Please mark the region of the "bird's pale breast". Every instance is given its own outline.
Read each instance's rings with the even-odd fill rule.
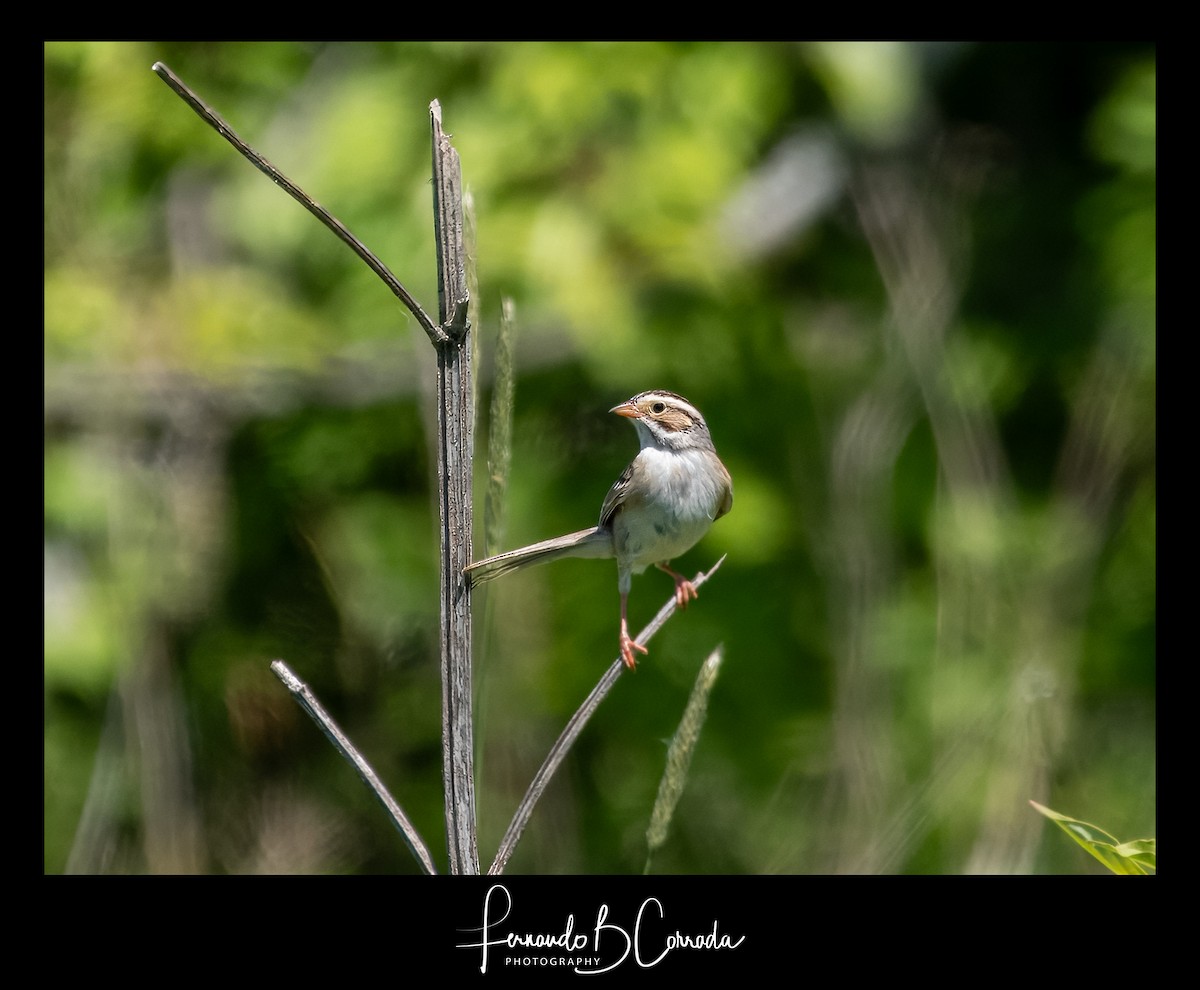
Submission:
[[[653,563],[668,561],[686,552],[702,538],[714,520],[725,494],[711,472],[697,469],[695,459],[707,456],[704,451],[667,451],[649,447],[641,449],[633,470],[651,483],[630,485],[632,489],[646,494],[630,497],[625,508],[632,508],[635,497],[642,512],[621,511],[614,520],[614,533],[618,560],[637,574]]]

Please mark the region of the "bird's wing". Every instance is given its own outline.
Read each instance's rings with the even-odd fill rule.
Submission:
[[[733,502],[733,494],[732,481],[727,470],[724,470],[725,478],[725,492],[721,503],[714,517],[714,521],[720,518],[731,510]]]
[[[625,503],[628,497],[632,477],[634,472],[636,461],[629,464],[620,476],[613,484],[606,495],[602,505],[599,524],[600,528],[607,528],[611,526],[612,518],[618,508]]]

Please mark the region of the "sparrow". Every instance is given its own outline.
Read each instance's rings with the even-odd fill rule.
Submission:
[[[636,668],[635,651],[647,655],[647,649],[628,634],[627,608],[632,576],[653,565],[674,579],[676,604],[682,609],[699,594],[692,582],[669,566],[671,561],[693,547],[707,532],[713,522],[730,511],[733,499],[731,476],[717,454],[707,423],[698,409],[682,396],[666,390],[643,391],[609,411],[632,421],[640,442],[640,451],[609,490],[603,502],[598,525],[474,562],[462,571],[473,586],[513,571],[566,557],[616,558],[620,601],[619,650],[627,668]]]

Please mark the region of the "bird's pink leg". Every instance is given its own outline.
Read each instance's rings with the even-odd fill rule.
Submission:
[[[622,593],[620,599],[620,651],[626,667],[632,670],[636,668],[636,659],[634,655],[634,649],[644,654],[648,654],[647,648],[641,645],[631,638],[628,632],[626,614],[628,593]]]
[[[677,606],[685,609],[689,601],[698,598],[698,591],[692,582],[668,566],[668,562],[659,562],[655,566],[672,577],[675,583],[675,595]]]

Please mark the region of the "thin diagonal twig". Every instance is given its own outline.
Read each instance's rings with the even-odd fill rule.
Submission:
[[[292,182],[237,135],[230,126],[162,62],[155,62],[151,69],[203,119],[249,161],[295,199],[345,243],[371,268],[410,311],[435,345],[440,345],[448,339],[446,332],[435,323],[389,269],[335,217]]]
[[[626,669],[623,659],[618,657],[607,670],[580,707],[568,722],[533,779],[512,820],[500,844],[494,861],[488,871],[490,876],[502,873],[528,823],[535,806],[549,782],[589,719]],[[638,643],[646,644],[674,613],[677,607],[676,598],[672,596],[653,619],[635,638]],[[722,556],[707,573],[700,572],[691,583],[697,588],[707,581],[723,563],[726,556]]]
[[[272,670],[335,747],[354,767],[360,777],[380,802],[425,872],[430,875],[437,873],[430,852],[410,821],[370,766],[323,708],[309,687],[297,677],[281,659],[271,662]]]

